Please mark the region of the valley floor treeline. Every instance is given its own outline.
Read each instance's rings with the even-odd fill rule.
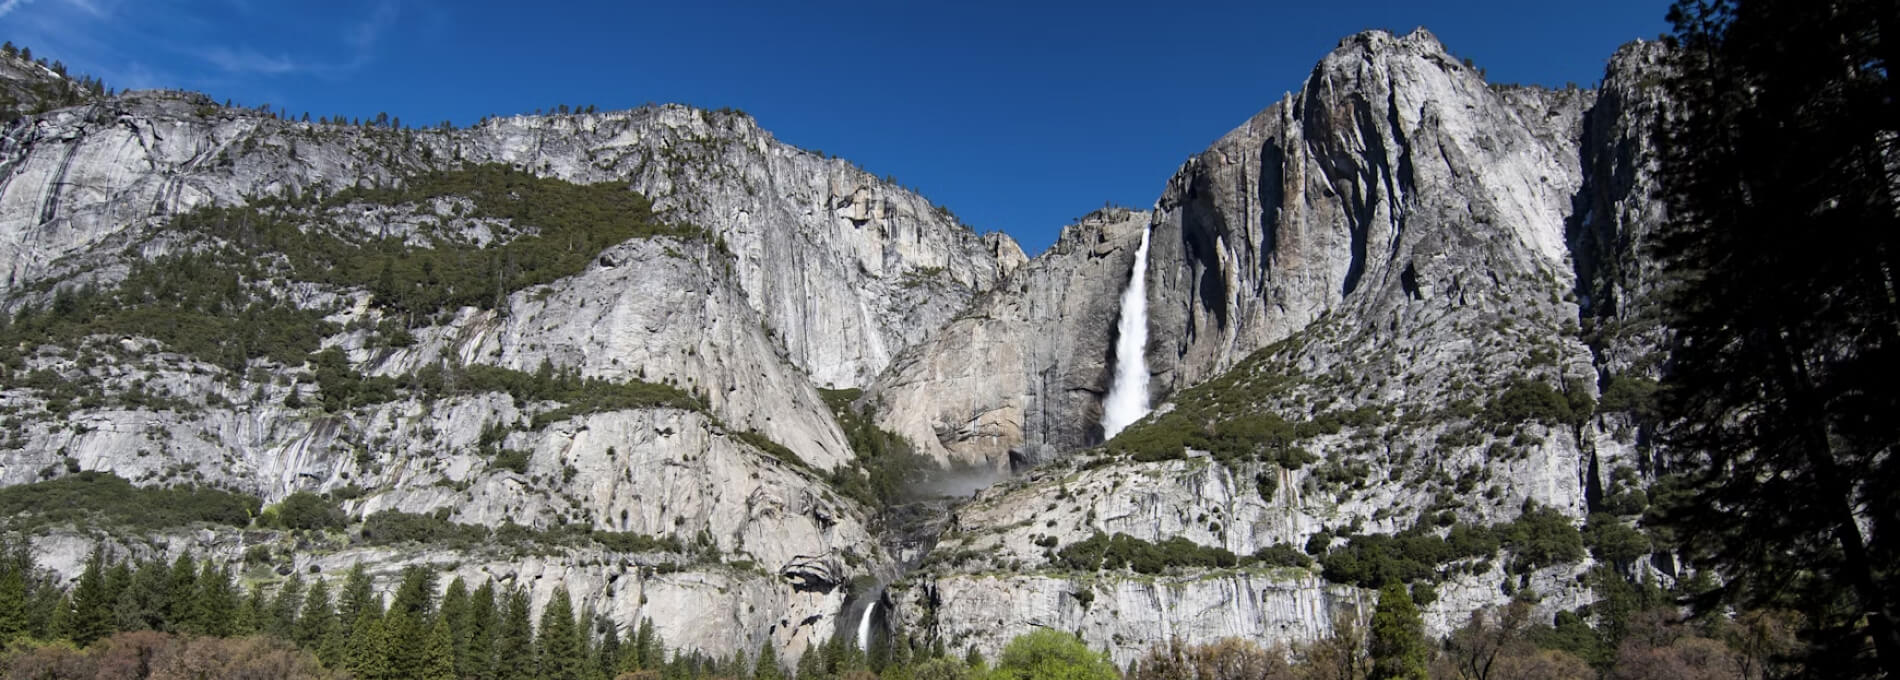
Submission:
[[[1123,669],[1069,633],[1046,629],[1013,639],[991,666],[973,647],[961,653],[897,630],[881,636],[865,651],[844,633],[788,662],[768,640],[754,655],[737,650],[718,657],[670,648],[650,621],[619,622],[576,607],[563,587],[536,613],[520,585],[454,580],[443,587],[430,567],[409,566],[391,594],[379,593],[360,565],[338,579],[292,573],[271,589],[224,566],[183,553],[172,560],[120,560],[97,548],[71,588],[34,564],[24,541],[6,540],[0,551],[0,675],[35,679],[228,677],[289,678],[549,680],[1043,680],[1354,680],[1374,678],[1561,679],[1769,678],[1798,673],[1797,614],[1773,610],[1684,618],[1672,603],[1686,594],[1626,583],[1614,572],[1599,575],[1610,584],[1589,613],[1561,613],[1551,625],[1531,620],[1536,593],[1521,590],[1509,604],[1476,613],[1443,641],[1427,638],[1416,598],[1435,598],[1428,586],[1385,585],[1372,612],[1341,611],[1332,636],[1298,648],[1264,648],[1249,640],[1229,639],[1198,646],[1170,640]]]

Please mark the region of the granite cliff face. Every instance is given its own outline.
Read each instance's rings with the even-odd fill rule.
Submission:
[[[663,106],[620,112],[499,118],[461,130],[398,130],[301,123],[216,106],[199,94],[141,91],[24,120],[0,138],[0,267],[16,287],[68,272],[59,261],[199,206],[239,204],[259,197],[320,195],[347,186],[388,184],[417,169],[455,164],[499,162],[573,182],[622,181],[651,198],[666,218],[709,228],[735,253],[736,283],[783,341],[791,358],[822,386],[861,386],[897,352],[921,339],[1022,259],[1020,249],[1004,235],[978,236],[940,207],[847,163],[778,143],[745,114]]]
[[[190,351],[138,337],[92,337],[70,347],[25,347],[5,372],[6,437],[0,444],[0,480],[17,485],[80,470],[110,471],[141,484],[205,483],[277,500],[292,492],[345,493],[347,510],[360,517],[392,509],[484,527],[513,521],[534,530],[571,525],[673,539],[716,558],[574,554],[534,560],[444,550],[418,555],[346,544],[296,558],[295,569],[367,561],[383,577],[417,560],[450,563],[507,580],[534,579],[538,598],[566,580],[584,603],[628,621],[651,618],[668,640],[695,650],[753,649],[768,634],[795,650],[828,636],[847,581],[889,563],[868,532],[868,509],[831,491],[823,475],[853,461],[853,452],[817,388],[861,384],[1024,258],[1006,235],[976,235],[941,208],[848,164],[780,144],[743,115],[667,106],[615,113],[502,118],[462,130],[406,130],[294,122],[176,92],[136,92],[19,119],[0,138],[0,308],[45,309],[64,291],[115,286],[138,261],[206,248],[170,227],[173,217],[208,207],[318,198],[352,186],[388,186],[417,171],[496,162],[576,183],[619,181],[649,196],[662,220],[706,229],[704,240],[636,239],[602,252],[578,274],[510,294],[491,309],[469,308],[406,330],[413,340],[391,346],[375,330],[397,315],[366,289],[284,281],[254,282],[260,295],[323,313],[339,332],[324,338],[362,377],[400,379],[437,366],[494,366],[531,374],[547,368],[593,381],[662,383],[698,397],[705,409],[645,408],[561,416],[562,405],[491,392],[442,398],[416,394],[353,409],[319,409],[310,367],[255,360],[242,370],[208,364]],[[460,219],[466,201],[449,197],[426,205],[350,204],[310,218],[354,238],[419,233],[446,224],[483,243],[534,232],[539,225]],[[257,538],[127,540],[174,553],[192,545],[233,558]],[[23,387],[28,374],[83,387],[91,395],[69,411],[48,388]],[[628,559],[648,563],[642,585],[625,587]],[[703,617],[709,592],[718,608],[730,616]]]
[[[1188,161],[1169,182],[1147,224],[1124,226],[1116,259],[1125,268],[1141,228],[1154,230],[1149,280],[1149,387],[1160,406],[1150,424],[1164,428],[1173,397],[1274,416],[1291,424],[1292,447],[1316,460],[1306,465],[1221,460],[1190,451],[1185,461],[1141,462],[1116,455],[1123,441],[993,490],[960,511],[936,549],[944,559],[915,574],[908,625],[989,652],[1037,626],[1079,631],[1126,663],[1167,629],[1193,643],[1233,636],[1292,642],[1329,634],[1336,613],[1366,615],[1356,592],[1308,586],[1304,570],[1216,572],[1162,584],[1135,574],[1070,572],[1056,562],[1057,549],[1100,535],[1120,534],[1155,543],[1178,537],[1245,556],[1271,546],[1303,547],[1314,534],[1396,533],[1433,517],[1481,526],[1510,522],[1528,502],[1557,509],[1577,525],[1599,505],[1617,470],[1647,471],[1643,440],[1621,401],[1596,410],[1601,385],[1654,375],[1631,365],[1659,349],[1652,274],[1641,243],[1660,220],[1647,129],[1659,106],[1660,47],[1637,42],[1611,59],[1602,90],[1556,90],[1490,85],[1422,30],[1403,37],[1374,31],[1348,38],[1316,67],[1304,85]],[[999,456],[1061,443],[1060,451],[1100,443],[1093,406],[1023,418],[1016,404],[1044,403],[1030,376],[1069,375],[1073,391],[1104,392],[1112,305],[1104,295],[1088,311],[1011,336],[1009,356],[1063,358],[1024,365],[1021,375],[974,380],[937,366],[1017,366],[952,331],[920,349],[955,357],[886,374],[898,394],[956,391],[954,401],[887,401],[886,422],[909,433],[935,434],[952,456]],[[1511,587],[1535,588],[1546,612],[1575,607],[1593,597],[1579,583],[1589,560],[1516,575],[1487,559],[1460,565],[1425,612],[1432,631],[1443,634]],[[1069,336],[1096,336],[1086,373],[1067,372]],[[1019,271],[1018,276],[1084,258],[1058,247]],[[1533,414],[1512,407],[1533,392],[1552,410]],[[1008,289],[977,301],[987,317],[1007,301]],[[984,431],[964,424],[1002,417]],[[1084,315],[1092,329],[1070,331]],[[1085,223],[1064,239],[1092,233]]]
[[[780,144],[743,114],[677,107],[492,119],[463,130],[412,130],[294,122],[176,92],[136,92],[20,118],[0,135],[0,310],[55,310],[76,291],[120,286],[143,262],[217,247],[178,228],[178,219],[213,206],[298,205],[299,229],[434,248],[442,230],[484,245],[529,237],[543,224],[467,215],[468,196],[319,205],[349,187],[392,187],[421,172],[493,163],[577,184],[612,182],[648,196],[660,220],[703,228],[703,236],[640,236],[593,254],[579,271],[413,322],[370,281],[339,284],[272,278],[241,282],[248,294],[323,316],[349,375],[399,385],[385,399],[333,408],[320,358],[225,363],[130,332],[17,348],[0,371],[0,484],[17,485],[98,469],[147,485],[203,482],[277,501],[298,490],[332,494],[357,518],[392,510],[458,524],[627,533],[675,542],[662,548],[572,542],[534,553],[434,544],[397,548],[346,531],[302,550],[287,532],[198,529],[113,537],[130,554],[239,556],[256,544],[280,548],[278,570],[338,571],[360,560],[383,578],[418,562],[532,587],[538,605],[559,582],[621,622],[651,618],[669,643],[721,654],[772,639],[791,655],[843,628],[866,583],[889,583],[887,621],[916,638],[993,654],[1013,636],[1040,627],[1074,630],[1124,663],[1165,638],[1300,641],[1327,635],[1338,617],[1368,615],[1372,594],[1298,566],[1233,565],[1145,574],[1076,568],[1059,551],[1102,534],[1191,544],[1241,555],[1449,523],[1496,525],[1540,505],[1579,525],[1623,476],[1647,474],[1644,437],[1621,394],[1656,376],[1656,276],[1642,249],[1659,220],[1648,131],[1660,107],[1661,48],[1638,42],[1612,56],[1600,89],[1559,91],[1489,84],[1423,30],[1404,36],[1372,31],[1344,39],[1301,86],[1181,165],[1150,210],[1104,209],[1068,227],[1051,250],[1028,259],[1006,235],[977,235],[941,208],[846,163]],[[1012,472],[1016,478],[955,502],[913,539],[894,511],[847,491],[850,477],[873,466],[835,407],[848,401],[932,461]],[[1588,559],[1513,571],[1508,557],[1464,560],[1447,572],[1425,617],[1438,634],[1513,590],[1533,588],[1547,611],[1586,603]],[[1112,373],[1119,295],[1133,275],[1147,281],[1147,377],[1156,414],[1107,443],[1098,423]],[[675,389],[692,402],[589,407],[509,388],[455,389],[470,367],[504,370],[516,378]],[[1189,418],[1202,435],[1266,421],[1277,455],[1139,448],[1178,432],[1170,418]],[[90,541],[65,528],[36,541],[45,563],[70,576]],[[1130,272],[1143,233],[1152,239],[1146,270]],[[443,369],[450,388],[408,387]]]
[[[878,406],[879,424],[914,441],[921,452],[947,462],[1023,466],[1101,441],[1100,402],[1106,391],[1118,293],[1127,282],[1135,245],[1151,217],[1145,211],[1107,210],[1094,213],[1068,228],[1052,248],[1017,269],[925,343],[900,356],[868,393]]]

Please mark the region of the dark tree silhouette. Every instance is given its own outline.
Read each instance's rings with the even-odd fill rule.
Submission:
[[[1900,38],[1900,4],[1888,0],[1678,0],[1670,11],[1677,70],[1668,85],[1676,105],[1662,127],[1663,181],[1672,217],[1660,242],[1670,281],[1671,323],[1676,332],[1661,400],[1665,462],[1691,492],[1664,515],[1682,537],[1678,550],[1694,565],[1714,568],[1723,578],[1699,603],[1789,607],[1805,613],[1815,647],[1807,668],[1828,677],[1884,673],[1900,678],[1900,647],[1890,578],[1896,561],[1896,444],[1900,438],[1900,280],[1896,280],[1896,198],[1900,196],[1900,87],[1890,76]]]

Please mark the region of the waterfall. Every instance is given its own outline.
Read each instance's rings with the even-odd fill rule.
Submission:
[[[869,653],[870,637],[874,611],[877,605],[877,599],[872,599],[865,608],[858,627],[857,638],[858,647],[862,651]]]
[[[1145,229],[1136,253],[1129,282],[1121,297],[1116,348],[1116,364],[1111,389],[1104,402],[1102,422],[1105,440],[1112,438],[1123,429],[1149,412],[1148,371],[1145,360],[1147,338],[1146,305],[1146,268],[1151,232]]]

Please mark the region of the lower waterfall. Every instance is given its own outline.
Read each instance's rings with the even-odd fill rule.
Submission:
[[[870,638],[874,612],[877,606],[877,602],[874,598],[865,608],[858,627],[857,636],[857,643],[860,650],[868,654],[870,650]]]

